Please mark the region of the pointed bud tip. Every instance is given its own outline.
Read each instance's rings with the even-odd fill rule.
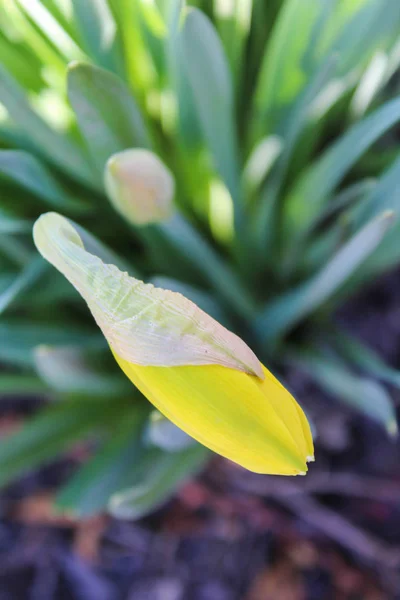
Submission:
[[[147,150],[135,148],[126,150],[111,156],[106,164],[104,176],[104,182],[107,194],[114,207],[130,222],[138,226],[166,220],[171,216],[173,209],[173,200],[175,188],[174,178],[169,170],[155,154]]]

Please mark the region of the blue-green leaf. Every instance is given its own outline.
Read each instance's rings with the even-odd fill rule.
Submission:
[[[31,107],[23,91],[0,64],[0,102],[4,105],[13,121],[21,128],[34,144],[38,152],[61,170],[69,174],[72,178],[77,179],[90,187],[96,187],[96,182],[84,156],[78,147],[74,144],[64,135],[59,134],[48,126]]]
[[[197,114],[192,90],[184,70],[184,57],[180,49],[180,30],[179,25],[184,3],[184,0],[174,0],[172,4],[169,22],[169,34],[167,39],[168,65],[171,83],[177,97],[179,133],[184,143],[187,147],[195,147],[199,144],[201,137],[198,115]]]
[[[326,1],[320,2],[311,2],[305,11],[303,3],[296,0],[286,0],[281,7],[278,18],[268,42],[264,56],[254,99],[257,122],[260,133],[264,134],[279,133],[279,126],[283,121],[282,114],[287,107],[299,93],[310,77],[311,68],[315,66],[315,55],[306,56],[307,49],[311,44],[315,45],[322,32],[321,26],[329,13]]]
[[[239,170],[238,145],[235,129],[232,84],[229,70],[221,42],[212,24],[206,16],[196,9],[190,9],[187,14],[181,33],[179,48],[184,61],[186,74],[192,90],[193,98],[204,138],[214,161],[215,166],[225,183],[231,195],[234,202],[236,212],[239,216],[242,211],[240,185],[238,174]]]
[[[48,268],[47,263],[40,257],[36,256],[15,278],[11,284],[5,289],[0,292],[0,314],[4,312],[21,293],[25,293],[34,285],[38,282]]]
[[[266,307],[261,316],[256,322],[257,331],[259,335],[263,335],[266,339],[271,340],[283,335],[286,331],[318,308],[334,294],[359,267],[377,247],[384,237],[393,221],[393,213],[386,212],[370,222],[350,239],[316,275],[295,289],[279,297]]]
[[[102,335],[86,328],[69,323],[62,323],[52,324],[47,321],[43,322],[19,318],[21,319],[15,320],[8,319],[0,323],[0,360],[4,363],[21,367],[32,367],[34,363],[34,348],[41,344],[63,346],[68,345],[79,346],[83,349],[94,350],[107,349],[107,345]]]
[[[293,151],[301,133],[305,128],[309,120],[310,105],[332,75],[337,63],[336,57],[329,57],[312,76],[302,92],[287,112],[287,116],[281,128],[282,142],[282,150],[273,168],[269,179],[263,189],[255,219],[255,237],[258,242],[257,252],[262,256],[262,251],[273,238],[276,221],[273,217],[276,206]]]
[[[252,298],[242,285],[235,273],[219,254],[214,250],[194,227],[180,215],[176,214],[173,218],[159,225],[163,235],[192,263],[194,268],[216,289],[218,296],[227,301],[240,313],[250,316],[254,313],[255,306]]]
[[[12,263],[20,267],[24,267],[31,261],[33,254],[31,250],[24,244],[22,240],[18,240],[16,236],[4,233],[0,235],[0,254],[6,257]]]
[[[131,488],[113,495],[109,504],[109,512],[118,518],[131,519],[141,518],[162,505],[187,478],[197,473],[203,466],[209,455],[209,450],[197,444],[180,452],[169,453],[160,451],[155,457],[150,450],[148,456],[144,458],[144,477],[138,484]]]
[[[345,80],[348,74],[363,68],[375,50],[389,46],[400,24],[400,10],[398,4],[389,0],[371,0],[359,2],[322,0],[308,3],[306,10],[303,2],[296,0],[284,0],[265,50],[255,97],[256,126],[262,135],[280,132],[280,128],[285,126],[288,110],[326,58],[334,52],[338,57],[338,75],[342,84],[342,93],[350,87]]]
[[[54,404],[29,421],[20,429],[0,441],[0,485],[3,485],[40,464],[51,459],[69,447],[80,438],[85,437],[100,428],[104,428],[110,420],[117,407],[106,400],[94,400],[83,402],[81,400],[65,401]]]
[[[291,241],[290,245],[294,252],[296,244],[309,230],[319,217],[324,208],[329,197],[345,175],[368,148],[388,129],[400,120],[400,99],[394,99],[383,106],[354,126],[329,148],[315,164],[310,166],[304,174],[295,184],[285,204],[284,219],[284,232],[285,238]]]
[[[235,85],[235,87],[239,85],[246,56],[245,52],[251,23],[252,0],[232,0],[232,2],[216,2],[214,6],[214,14],[217,28],[226,52]]]
[[[326,390],[338,399],[367,415],[385,427],[390,435],[397,435],[397,426],[395,409],[391,400],[385,389],[375,381],[369,378],[356,375],[350,371],[339,361],[330,356],[324,356],[312,350],[304,350],[288,356],[289,360],[298,367],[306,372]]]
[[[400,234],[400,223],[399,219],[400,205],[400,157],[393,164],[381,177],[376,185],[371,191],[350,213],[348,219],[351,225],[355,228],[361,224],[365,223],[367,219],[376,215],[382,210],[394,210],[396,214],[396,219],[394,225],[385,237],[382,243],[377,249],[369,258],[357,273],[350,284],[351,289],[355,289],[366,282],[372,280],[381,273],[395,266],[400,261],[400,248],[399,244]]]
[[[63,210],[84,210],[88,207],[83,202],[79,202],[69,197],[50,172],[32,155],[26,152],[18,150],[0,150],[0,176],[8,179],[32,193],[51,207]]]
[[[86,0],[83,2],[80,0],[72,0],[74,22],[86,53],[100,66],[107,69],[118,72],[120,68],[120,63],[121,59],[117,27],[112,13],[106,0]]]
[[[385,210],[392,210],[399,214],[400,210],[400,156],[393,164],[380,178],[376,185],[364,199],[364,200],[357,205],[352,213],[351,219],[354,227],[362,225],[380,213]]]
[[[95,454],[73,477],[61,491],[56,498],[56,508],[61,511],[66,511],[80,517],[88,517],[106,508],[111,495],[135,483],[137,476],[137,462],[141,460],[144,450],[141,440],[143,427],[149,410],[145,404],[136,404],[135,407],[131,407],[115,420],[105,440]]]
[[[34,349],[34,359],[37,372],[50,388],[60,392],[87,395],[98,397],[117,397],[132,391],[132,386],[122,377],[105,373],[95,366],[95,356],[91,357],[88,352],[79,347],[70,346],[52,346],[41,344]]]
[[[27,396],[39,396],[43,397],[49,391],[46,385],[37,377],[33,375],[25,373],[12,374],[2,373],[0,376],[0,398],[14,396],[18,397]]]
[[[111,155],[131,147],[149,147],[150,143],[143,120],[138,107],[133,97],[123,81],[110,72],[86,63],[74,63],[69,67],[68,76],[68,95],[92,159],[98,173],[102,178],[105,164]]]
[[[333,331],[332,342],[340,354],[347,360],[358,366],[362,370],[373,375],[387,383],[395,386],[400,389],[400,371],[386,364],[378,354],[373,350],[365,345],[360,341],[349,335],[341,331]]]
[[[8,213],[0,208],[0,235],[7,234],[25,233],[31,231],[32,227],[32,223],[25,219],[21,219]]]

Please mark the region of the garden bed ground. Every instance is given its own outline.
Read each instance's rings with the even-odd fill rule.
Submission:
[[[347,600],[379,600],[400,598],[400,463],[399,444],[391,442],[380,428],[361,416],[346,410],[324,395],[299,373],[291,372],[289,382],[318,425],[317,461],[306,478],[291,479],[255,476],[216,457],[196,481],[187,484],[169,504],[152,516],[137,523],[117,521],[104,516],[80,523],[53,515],[51,509],[52,491],[72,470],[77,457],[72,456],[32,474],[3,492],[0,499],[0,600]],[[343,309],[337,317],[347,328],[374,347],[393,365],[400,366],[400,271],[385,277]],[[0,427],[4,430],[12,427],[34,408],[30,401],[15,401],[2,404]],[[392,390],[395,401],[399,401],[399,393]]]

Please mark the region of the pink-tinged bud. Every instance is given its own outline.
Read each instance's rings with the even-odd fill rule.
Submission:
[[[169,170],[155,154],[145,149],[128,149],[110,157],[105,168],[104,181],[107,194],[114,207],[130,222],[135,225],[144,225],[167,220],[173,212],[173,200],[175,188],[174,178]]]

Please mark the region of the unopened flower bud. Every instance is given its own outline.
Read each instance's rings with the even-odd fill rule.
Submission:
[[[87,303],[103,333],[117,362],[125,374],[159,411],[177,427],[207,447],[251,470],[260,473],[291,475],[305,474],[307,461],[313,460],[313,442],[307,418],[292,396],[266,368],[242,339],[224,327],[183,295],[145,283],[132,277],[88,251],[78,231],[69,220],[55,213],[46,213],[34,225],[34,241],[42,255],[62,273],[75,286]],[[172,433],[175,442],[178,434]]]
[[[156,155],[150,151],[143,149],[129,149],[110,156],[105,169],[105,187],[108,195],[115,208],[129,221],[136,225],[144,225],[165,220],[169,218],[173,210],[174,185],[174,179],[170,171]]]

